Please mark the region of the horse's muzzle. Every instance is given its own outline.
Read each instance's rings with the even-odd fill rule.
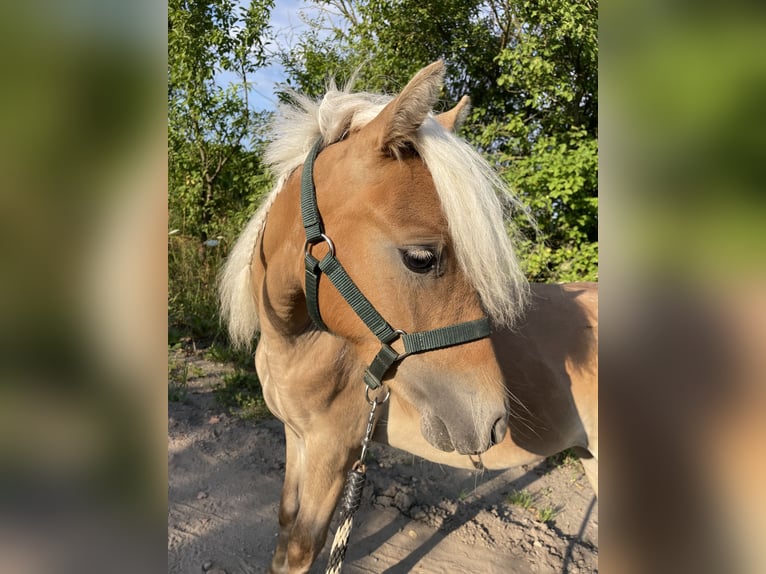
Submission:
[[[448,452],[456,451],[460,454],[468,455],[481,454],[504,439],[508,428],[507,413],[504,409],[490,416],[482,417],[484,422],[471,419],[449,426],[440,417],[433,414],[423,415],[421,422],[421,432],[428,442],[433,446],[443,451]]]

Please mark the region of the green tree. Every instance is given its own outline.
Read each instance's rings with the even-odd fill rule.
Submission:
[[[169,295],[168,306],[171,342],[183,336],[208,339],[220,335],[216,297],[216,277],[227,250],[269,186],[262,162],[260,134],[266,115],[253,112],[248,101],[248,78],[268,60],[265,50],[271,0],[257,0],[244,7],[231,0],[170,0],[168,7],[168,166],[169,224],[175,232],[168,237]],[[220,242],[209,248],[204,241],[209,237]],[[223,85],[223,77],[235,78],[227,85]]]
[[[248,76],[266,63],[265,38],[272,0],[253,1],[245,8],[230,0],[170,0],[168,7],[168,100],[169,190],[171,225],[178,227],[183,234],[204,237],[221,224],[217,220],[223,213],[235,211],[252,197],[254,188],[264,177],[259,161],[257,133],[264,117],[251,111],[248,100]],[[227,86],[220,85],[220,76],[227,73],[237,79]]]
[[[496,81],[498,87],[516,93],[513,106],[505,118],[495,117],[490,121],[488,132],[503,144],[497,148],[495,159],[503,168],[507,179],[531,209],[545,242],[540,246],[529,233],[524,243],[528,275],[533,279],[567,281],[582,279],[597,279],[598,250],[597,123],[597,6],[595,1],[573,2],[569,0],[525,0],[514,4],[507,16],[514,31],[508,43],[496,56],[501,72]]]
[[[499,0],[326,0],[318,3],[309,28],[289,50],[283,50],[282,58],[289,75],[288,84],[315,96],[323,92],[326,76],[346,76],[359,67],[358,84],[366,89],[396,93],[416,70],[440,57],[448,64],[443,100],[445,108],[455,104],[464,93],[472,96],[473,111],[464,134],[487,154],[528,207],[537,223],[534,227],[522,213],[514,217],[521,236],[528,278],[540,281],[566,281],[597,278],[598,245],[597,230],[597,3],[593,0],[523,0],[512,3]]]

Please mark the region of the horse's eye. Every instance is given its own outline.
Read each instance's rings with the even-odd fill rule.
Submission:
[[[437,256],[433,249],[426,248],[413,248],[400,251],[401,253],[403,262],[408,269],[414,272],[424,274],[429,272],[436,267],[437,260]]]

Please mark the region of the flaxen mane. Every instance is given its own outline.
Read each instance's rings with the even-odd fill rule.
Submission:
[[[501,201],[519,205],[489,164],[472,148],[429,116],[419,130],[414,146],[430,171],[445,214],[458,263],[477,292],[487,313],[497,325],[510,325],[523,309],[528,291],[528,285],[519,267],[512,243],[507,234]],[[269,209],[291,173],[303,163],[313,143],[321,136],[327,145],[337,142],[349,131],[360,129],[372,120],[392,98],[386,96],[337,90],[333,86],[319,102],[293,93],[293,103],[280,105],[272,127],[265,159],[278,179],[276,185],[249,222],[237,241],[222,272],[220,281],[221,315],[227,323],[232,343],[238,346],[248,346],[259,327],[256,303],[251,285],[250,264],[256,243],[262,232]]]

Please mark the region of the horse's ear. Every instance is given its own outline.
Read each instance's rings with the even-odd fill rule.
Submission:
[[[446,130],[454,132],[463,124],[470,110],[470,98],[467,96],[463,96],[459,102],[451,109],[434,117]]]
[[[362,131],[372,139],[377,150],[398,157],[403,150],[414,140],[417,129],[422,125],[438,98],[440,90],[443,84],[444,68],[444,63],[440,60],[429,65],[418,72],[405,87],[400,94],[385,107]]]

